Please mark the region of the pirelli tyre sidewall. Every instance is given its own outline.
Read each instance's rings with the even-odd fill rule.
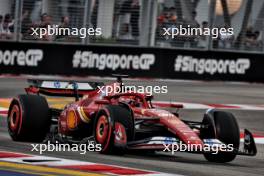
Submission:
[[[213,162],[221,162],[219,163],[228,162],[234,160],[237,154],[236,154],[239,148],[240,140],[240,136],[239,127],[237,122],[233,114],[232,113],[216,110],[210,110],[212,111],[206,113],[205,115],[202,123],[205,128],[202,127],[200,133],[202,139],[210,138],[214,138],[218,139],[222,142],[227,145],[232,143],[233,148],[233,152],[218,152],[217,154],[205,153],[204,155],[207,160]]]
[[[133,118],[130,111],[126,108],[120,105],[108,105],[100,109],[95,118],[94,124],[93,133],[96,143],[101,144],[101,149],[102,147],[101,153],[106,154],[123,154],[126,152],[127,148],[127,142],[132,140],[134,135],[134,127]],[[122,140],[118,137],[122,136]]]
[[[14,141],[40,142],[44,140],[49,130],[51,122],[51,117],[49,107],[47,102],[45,98],[41,96],[33,95],[19,95],[18,97],[13,99],[9,107],[7,122],[9,134]]]

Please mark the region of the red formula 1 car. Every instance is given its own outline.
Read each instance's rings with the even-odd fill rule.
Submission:
[[[87,140],[92,140],[101,146],[101,153],[124,153],[130,150],[172,151],[181,144],[197,146],[196,150],[186,151],[203,154],[208,161],[219,162],[227,162],[231,161],[238,155],[248,155],[252,156],[256,155],[257,151],[254,139],[249,131],[245,130],[244,148],[239,150],[240,140],[239,128],[235,118],[231,113],[213,109],[206,111],[202,121],[198,122],[182,120],[179,116],[178,113],[163,109],[158,109],[152,101],[152,96],[145,94],[127,91],[110,93],[106,95],[105,91],[107,87],[115,88],[125,86],[122,82],[122,75],[117,75],[117,81],[111,84],[105,85],[99,82],[82,82],[39,80],[29,80],[30,86],[25,89],[27,94],[19,96],[13,99],[10,105],[8,113],[8,128],[11,138],[16,141],[21,141],[42,142],[46,140],[75,143]],[[45,97],[40,95],[51,96],[75,97],[75,101],[66,105],[63,109],[59,109],[49,106]],[[180,109],[183,105],[176,104],[172,104],[167,108]],[[232,145],[232,150],[223,150],[222,145]],[[219,149],[219,152],[213,154],[211,146]],[[204,149],[205,145],[211,149],[209,150]]]

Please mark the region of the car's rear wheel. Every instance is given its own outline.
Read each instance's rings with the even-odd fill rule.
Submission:
[[[125,107],[117,105],[108,105],[100,110],[97,114],[94,125],[94,135],[96,143],[101,144],[101,149],[102,147],[101,153],[108,154],[124,154],[127,148],[127,142],[132,140],[134,136],[134,127],[133,118],[131,112]]]
[[[19,95],[18,97],[13,99],[9,107],[7,122],[9,134],[14,141],[42,142],[43,141],[49,129],[51,121],[51,118],[48,104],[45,98],[40,96],[34,95]]]
[[[204,139],[214,138],[218,139],[225,144],[233,147],[233,152],[223,152],[219,151],[219,153],[215,154],[209,153],[205,153],[204,156],[208,161],[215,162],[229,162],[235,159],[236,155],[237,155],[236,152],[239,148],[240,138],[239,127],[235,118],[232,113],[221,111],[214,110],[205,115],[202,123],[204,127],[205,128],[201,128],[201,138]]]

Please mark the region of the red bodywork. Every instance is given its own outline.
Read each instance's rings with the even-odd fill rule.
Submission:
[[[82,124],[87,124],[92,123],[93,119],[99,110],[105,105],[110,104],[116,105],[120,102],[137,101],[136,107],[133,103],[128,103],[134,114],[135,121],[138,119],[146,119],[155,123],[158,123],[166,127],[166,129],[172,133],[185,143],[192,144],[203,144],[196,131],[193,130],[187,125],[183,122],[174,114],[168,111],[161,109],[153,108],[146,100],[147,96],[146,94],[132,93],[109,93],[106,97],[105,92],[98,90],[83,92],[84,95],[82,99],[67,105],[60,115],[58,120],[59,124],[59,133],[63,135],[69,136],[76,132]],[[75,118],[73,127],[69,127],[68,122],[69,118],[69,114],[74,114]],[[104,87],[110,86],[113,88],[121,85],[118,83],[114,83]],[[39,90],[33,89],[27,89],[27,92],[35,93]],[[181,108],[183,105],[172,105],[171,107],[177,108]],[[45,91],[57,92],[62,90],[51,90],[45,89]],[[63,92],[71,94],[73,92],[68,90]]]

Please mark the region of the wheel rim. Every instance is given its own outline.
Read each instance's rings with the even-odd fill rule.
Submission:
[[[19,109],[18,105],[14,105],[12,108],[11,112],[10,113],[9,120],[10,128],[12,131],[16,131],[19,125],[20,112]]]
[[[107,140],[107,138],[109,134],[109,122],[106,116],[104,115],[103,115],[99,117],[96,127],[96,140],[101,144],[105,144],[105,143]]]
[[[115,144],[120,144],[125,145],[127,142],[127,137],[125,128],[121,123],[117,122],[115,124]]]

